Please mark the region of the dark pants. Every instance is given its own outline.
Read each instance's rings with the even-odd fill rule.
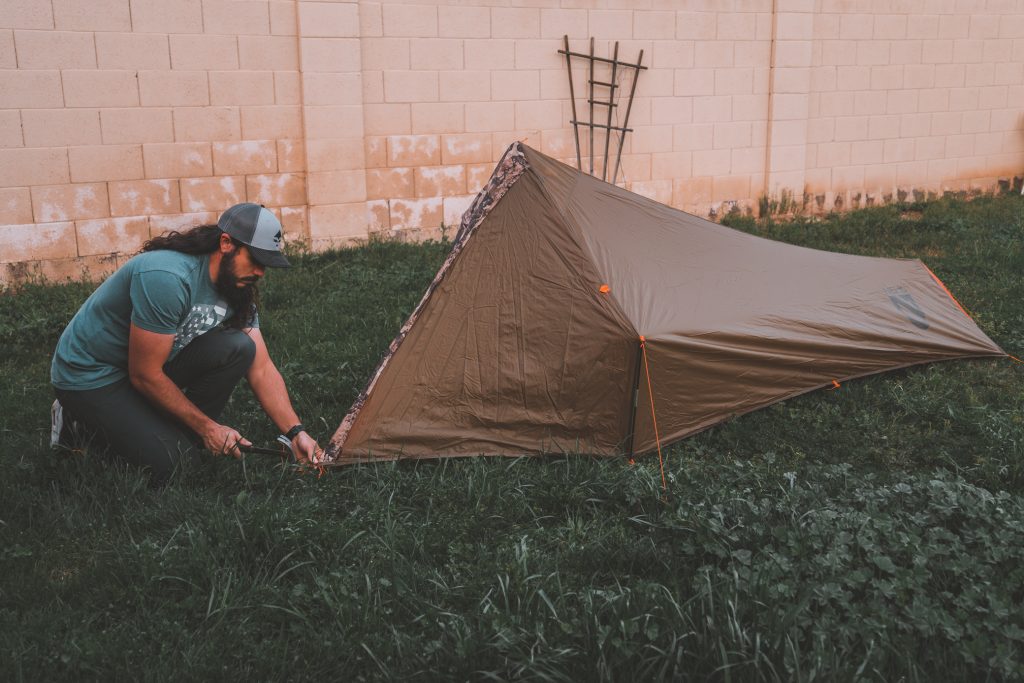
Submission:
[[[78,391],[55,389],[57,397],[66,412],[65,421],[74,420],[109,446],[112,452],[129,463],[149,468],[154,483],[162,484],[167,481],[183,454],[203,447],[199,436],[174,417],[152,404],[126,378],[113,384],[95,389]],[[232,329],[217,329],[197,337],[164,366],[165,373],[205,415],[217,421],[236,385],[249,369],[255,354],[255,344],[244,332]]]

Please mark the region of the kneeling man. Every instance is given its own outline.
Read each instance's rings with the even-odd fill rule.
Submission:
[[[53,408],[55,438],[71,419],[100,436],[118,456],[131,463],[150,468],[154,483],[165,483],[183,453],[200,444],[212,453],[240,456],[239,445],[252,445],[236,430],[219,422],[219,417],[238,381],[244,376],[268,416],[291,441],[293,451],[301,461],[314,459],[320,448],[306,432],[291,404],[282,376],[271,359],[259,329],[257,284],[267,268],[290,266],[281,249],[281,225],[273,213],[258,204],[244,203],[227,209],[216,225],[200,226],[184,233],[172,232],[146,242],[141,253],[124,264],[89,297],[60,337],[50,371],[57,398]]]

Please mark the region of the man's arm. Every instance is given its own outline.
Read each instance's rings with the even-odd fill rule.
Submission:
[[[219,424],[207,416],[195,406],[163,371],[163,366],[170,354],[175,335],[150,332],[132,324],[130,328],[128,358],[129,379],[134,388],[156,405],[176,417],[202,438],[205,448],[215,453],[242,456],[236,444],[252,445],[235,430]]]
[[[291,404],[283,378],[270,357],[266,344],[258,328],[252,328],[245,331],[255,343],[256,353],[247,375],[247,379],[256,397],[266,413],[282,433],[301,422]],[[315,440],[303,430],[291,440],[296,454],[300,461],[316,461],[314,457],[320,449]]]

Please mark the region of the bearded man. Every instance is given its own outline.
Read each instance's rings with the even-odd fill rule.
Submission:
[[[244,375],[266,414],[289,440],[299,461],[314,459],[320,448],[303,426],[291,404],[283,378],[272,361],[259,329],[257,284],[267,268],[291,266],[281,250],[281,225],[273,213],[258,204],[242,203],[225,210],[216,225],[200,226],[183,233],[173,232],[150,240],[88,298],[60,337],[50,369],[57,399],[53,404],[52,444],[67,442],[71,421],[110,446],[112,453],[130,463],[149,468],[154,483],[165,484],[183,454],[200,445],[213,453],[240,457],[239,445],[252,445],[236,430],[218,420],[236,384]]]

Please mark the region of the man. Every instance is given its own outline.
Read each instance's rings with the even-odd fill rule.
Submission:
[[[152,239],[89,297],[60,337],[52,363],[51,378],[56,394],[52,437],[55,442],[70,418],[99,436],[124,460],[150,469],[154,483],[164,484],[184,452],[199,445],[214,453],[240,457],[239,445],[252,445],[238,431],[219,422],[219,416],[243,374],[269,418],[288,438],[299,461],[315,460],[320,451],[294,412],[282,377],[270,357],[259,328],[257,283],[268,267],[290,267],[281,249],[281,225],[273,213],[258,204],[242,203],[225,210],[216,225],[200,226],[184,233],[174,232]]]

